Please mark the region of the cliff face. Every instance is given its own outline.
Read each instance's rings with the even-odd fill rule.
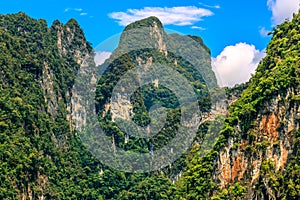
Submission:
[[[58,55],[63,61],[68,66],[71,79],[66,92],[66,101],[67,119],[70,123],[70,126],[72,130],[80,124],[85,124],[86,122],[87,114],[83,108],[84,103],[82,98],[74,86],[78,73],[83,74],[88,74],[94,78],[95,74],[94,52],[89,42],[86,41],[84,34],[82,30],[76,20],[71,19],[64,25],[59,22],[60,21],[55,21],[52,26],[52,30],[53,34],[56,34],[57,40]],[[63,74],[66,72],[59,72]],[[92,81],[97,82],[93,79]]]
[[[300,198],[299,183],[299,156],[298,152],[299,144],[299,118],[300,114],[299,99],[300,76],[299,69],[299,27],[300,15],[296,14],[291,22],[285,22],[273,30],[273,37],[267,49],[267,55],[260,63],[255,74],[247,84],[244,90],[230,106],[224,126],[221,131],[218,141],[213,149],[207,156],[200,158],[196,155],[193,162],[198,163],[190,165],[182,180],[188,189],[184,189],[187,193],[186,198],[191,199],[195,198],[230,199],[296,199]],[[204,180],[201,182],[192,183],[194,179]]]
[[[77,191],[71,188],[77,185],[81,187],[85,186],[79,182],[83,167],[81,162],[83,158],[78,155],[74,154],[76,148],[82,148],[69,128],[72,121],[70,117],[72,104],[71,100],[72,88],[76,74],[79,68],[84,66],[86,61],[93,61],[93,51],[90,45],[85,39],[82,31],[75,20],[71,20],[64,25],[56,20],[49,29],[44,20],[35,20],[22,13],[11,15],[0,15],[0,46],[1,50],[0,57],[0,99],[0,110],[1,116],[0,127],[1,137],[0,164],[1,174],[0,199],[38,199],[71,198]],[[87,157],[85,166],[90,165],[91,157]],[[91,193],[90,189],[86,196],[81,198],[87,198]],[[77,166],[71,170],[71,166]],[[95,193],[96,197],[101,194]],[[80,198],[79,194],[75,195]]]
[[[239,138],[232,136],[227,138],[226,147],[222,148],[216,161],[216,169],[214,173],[217,174],[214,178],[222,187],[227,187],[237,182],[243,182],[247,184],[247,196],[256,199],[262,199],[270,197],[272,199],[280,198],[280,192],[271,184],[270,179],[275,174],[284,174],[287,168],[289,160],[294,154],[296,138],[295,133],[299,128],[299,118],[300,112],[299,102],[293,100],[294,96],[300,94],[292,88],[287,90],[285,94],[278,95],[263,103],[263,108],[259,110],[257,116],[252,123],[248,138]],[[241,127],[236,124],[235,129],[240,134]],[[265,169],[265,165],[269,165],[270,169]],[[267,172],[263,170],[271,170]],[[279,185],[276,187],[283,187]]]
[[[74,128],[79,124],[85,124],[87,113],[82,108],[86,100],[74,86],[76,76],[78,72],[88,75],[94,74],[93,50],[90,45],[85,39],[83,32],[75,20],[71,20],[65,24],[55,21],[50,28],[44,20],[35,20],[22,13],[11,15],[0,15],[0,84],[0,131],[1,135],[0,156],[1,199],[133,199],[140,195],[140,191],[144,191],[143,197],[147,196],[151,199],[173,198],[175,189],[167,177],[163,173],[169,176],[176,174],[185,166],[184,158],[177,164],[177,168],[171,167],[160,173],[138,175],[115,171],[103,165],[90,154],[82,144]],[[142,67],[145,71],[150,69],[153,63],[165,64],[178,71],[182,72],[189,82],[194,86],[202,111],[206,113],[210,106],[208,99],[208,90],[204,83],[204,78],[199,74],[194,73],[193,63],[187,62],[194,57],[184,60],[176,55],[177,43],[171,41],[175,38],[180,39],[185,38],[178,35],[167,35],[164,31],[161,23],[155,16],[127,26],[126,31],[136,30],[140,27],[147,32],[141,32],[137,38],[125,31],[119,46],[106,64],[107,69],[99,80],[96,93],[97,107],[100,118],[100,123],[107,132],[107,137],[112,138],[112,145],[119,146],[130,151],[149,152],[164,145],[166,141],[172,138],[180,120],[179,104],[174,94],[166,88],[160,86],[160,79],[156,78],[152,80],[150,85],[135,92],[130,100],[121,95],[115,104],[111,100],[111,92],[120,77],[135,66]],[[167,121],[161,133],[151,140],[141,139],[132,137],[116,128],[115,123],[116,119],[132,119],[139,125],[149,131],[147,127],[151,122],[148,111],[159,110],[154,104],[160,104],[168,108]],[[202,66],[209,72],[207,77],[216,80],[210,68],[210,55],[206,47],[200,49],[198,64]],[[203,43],[199,37],[188,40],[203,47]],[[150,193],[140,187],[149,187]],[[90,81],[98,83],[94,76]],[[137,45],[139,49],[131,49]],[[144,42],[145,46],[141,45],[140,41]],[[161,123],[158,119],[154,123]]]
[[[162,59],[167,59],[168,52],[166,47],[167,45],[167,36],[160,21],[156,17],[152,17],[133,23],[127,26],[124,30],[121,36],[120,42],[117,49],[116,49],[111,57],[109,62],[113,62],[113,60],[121,54],[127,53],[134,54],[134,56],[131,55],[123,60],[128,59],[128,62],[131,62],[129,69],[133,66],[140,66],[144,67],[146,72],[153,63],[153,57],[158,57],[153,53],[161,53],[165,57]],[[130,116],[134,115],[133,108],[133,104],[128,100],[127,96],[120,93],[117,100],[106,104],[104,111],[102,114],[103,117],[110,110],[112,121],[115,121],[116,118],[120,118],[126,120],[130,120]],[[142,50],[147,48],[152,49],[152,51],[138,53],[137,51]],[[158,85],[157,80],[153,80],[153,84]]]
[[[216,79],[210,66],[210,53],[200,37],[187,36],[183,36],[176,34],[169,35],[165,32],[161,23],[156,17],[150,17],[130,24],[123,31],[118,47],[102,67],[106,69],[102,75],[98,83],[96,101],[97,99],[97,111],[101,117],[100,122],[108,137],[111,137],[113,148],[120,147],[129,151],[148,152],[153,152],[169,142],[170,138],[174,138],[180,123],[180,108],[179,101],[174,94],[181,96],[187,88],[177,91],[173,91],[161,83],[166,84],[165,78],[169,76],[169,82],[180,82],[180,77],[174,74],[168,74],[164,67],[167,67],[181,74],[188,82],[192,86],[198,101],[203,119],[199,117],[195,117],[193,121],[189,126],[198,126],[201,120],[204,120],[211,107],[211,100],[209,94],[210,90],[216,86]],[[162,122],[164,121],[162,115],[156,119],[151,117],[151,113],[158,113],[160,108],[153,106],[159,104],[167,109],[166,122],[157,134],[152,134],[153,138],[143,137],[138,138],[133,134],[128,133],[123,129],[116,126],[119,120],[128,121],[132,121],[139,126],[138,130],[144,131],[145,135],[153,132],[154,127],[160,127]],[[142,75],[147,73],[158,74],[147,77],[150,80],[148,84],[142,85]],[[139,84],[141,84],[129,99],[127,89],[133,87]],[[128,79],[124,86],[121,86],[120,91],[115,95],[114,90],[120,82]],[[132,69],[139,69],[135,77],[127,77],[127,73],[132,73]],[[150,71],[156,67],[156,73]],[[183,99],[190,97],[182,95]],[[171,166],[172,162],[167,164]]]
[[[229,99],[219,101],[223,91],[216,87],[216,80],[210,65],[210,52],[199,37],[165,33],[161,22],[154,16],[128,25],[123,32],[119,46],[102,66],[105,70],[99,80],[95,79],[93,51],[76,21],[72,20],[65,24],[56,21],[49,28],[44,20],[35,20],[22,13],[14,15],[0,15],[0,173],[0,199],[194,199],[300,199],[300,172],[299,163],[300,133],[299,129],[300,115],[299,25],[300,21],[299,14],[294,16],[293,21],[284,23],[273,30],[273,37],[267,49],[267,55],[261,62],[255,74],[247,84],[228,91]],[[131,152],[152,153],[172,140],[180,124],[181,117],[179,101],[173,91],[161,85],[163,77],[150,77],[149,83],[138,88],[129,99],[124,91],[132,84],[141,82],[140,76],[134,76],[114,97],[113,90],[129,71],[137,67],[143,72],[148,72],[158,64],[165,65],[182,74],[193,88],[200,108],[199,116],[195,116],[188,126],[200,126],[192,149],[174,162],[169,162],[166,167],[157,172],[140,174],[130,174],[110,169],[103,165],[91,155],[82,144],[74,129],[79,124],[85,124],[88,114],[83,107],[87,99],[75,88],[74,84],[78,70],[92,78],[87,80],[96,84],[96,105],[100,123],[111,143],[113,149],[119,147]],[[150,138],[141,138],[130,135],[115,124],[120,120],[133,120],[144,133],[148,134],[163,123],[159,133]],[[220,134],[212,149],[202,154],[201,150],[204,145],[208,130]],[[166,108],[167,115],[158,115],[161,108],[157,104]],[[159,74],[164,75],[165,71],[157,68]],[[121,164],[131,166],[130,160]],[[197,66],[201,66],[201,73],[197,73]],[[219,115],[226,114],[225,122]],[[169,81],[178,81],[178,75]],[[215,124],[210,130],[209,124]],[[231,105],[226,113],[227,105]],[[188,95],[182,97],[189,99]]]
[[[273,33],[273,37],[267,49],[267,56],[260,64],[255,75],[250,82],[248,87],[243,93],[241,97],[231,109],[230,117],[238,117],[238,120],[234,122],[229,120],[233,128],[233,132],[227,135],[227,141],[221,150],[216,162],[217,166],[214,179],[223,187],[227,187],[237,181],[246,185],[245,197],[257,199],[269,199],[296,198],[300,195],[299,190],[295,189],[292,194],[289,188],[293,181],[288,173],[298,173],[297,166],[294,162],[298,155],[298,138],[300,109],[299,104],[299,34],[299,14],[290,22],[286,22],[278,27]],[[241,106],[246,107],[241,110]]]

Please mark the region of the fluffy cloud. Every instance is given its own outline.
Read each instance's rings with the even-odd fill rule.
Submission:
[[[109,58],[110,54],[111,56],[111,52],[107,52],[103,51],[104,52],[96,52],[96,54],[94,60],[97,66],[98,65],[99,65],[103,64],[106,59]]]
[[[159,18],[162,22],[162,23],[166,25],[171,24],[179,26],[192,25],[197,22],[201,21],[203,17],[211,16],[214,14],[210,10],[193,6],[184,6],[180,7],[145,7],[142,9],[129,9],[125,12],[114,12],[109,14],[109,17],[118,20],[119,25],[124,26],[132,22],[151,16],[155,16]]]
[[[293,14],[293,13],[297,13],[299,8],[300,0],[268,0],[267,3],[267,4],[269,8],[272,12],[272,20],[275,25],[282,23],[286,18],[291,19]]]
[[[205,7],[217,9],[221,8],[220,5],[215,5],[211,6],[213,5],[208,5],[201,2],[199,2],[199,4]]]
[[[64,11],[65,13],[70,12],[75,12],[80,13],[80,16],[85,16],[89,14],[85,12],[81,12],[84,10],[81,8],[66,8]]]
[[[202,31],[207,29],[199,26],[193,26],[190,28],[195,29],[201,30]]]
[[[64,10],[66,12],[73,11],[80,12],[84,10],[81,8],[67,8]]]
[[[251,76],[255,71],[258,65],[260,60],[265,56],[265,53],[256,49],[254,45],[250,45],[245,43],[239,43],[233,46],[227,46],[217,57],[212,59],[212,65],[217,77],[220,86],[228,86],[230,87],[236,84],[243,83],[249,80]]]

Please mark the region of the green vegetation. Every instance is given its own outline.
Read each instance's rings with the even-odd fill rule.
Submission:
[[[246,85],[237,86],[231,89],[227,89],[228,95],[232,94],[240,98],[229,108],[230,113],[225,121],[224,128],[221,130],[219,139],[211,153],[204,157],[195,156],[189,164],[187,170],[178,184],[180,195],[188,199],[206,199],[211,197],[213,199],[241,199],[246,198],[245,194],[248,184],[251,180],[251,175],[247,180],[243,180],[240,185],[233,185],[223,189],[218,188],[216,181],[212,176],[215,172],[215,160],[218,155],[218,152],[228,145],[228,138],[235,138],[234,151],[238,148],[236,143],[242,139],[247,141],[249,144],[245,149],[249,156],[253,156],[257,150],[261,149],[265,150],[271,143],[267,141],[260,141],[256,143],[257,133],[255,122],[258,115],[262,113],[267,101],[279,95],[285,97],[289,90],[292,91],[290,99],[284,99],[291,101],[292,105],[298,105],[298,96],[293,96],[293,92],[299,92],[300,80],[299,60],[300,50],[300,13],[296,14],[291,22],[287,21],[275,28],[272,33],[273,37],[266,51],[267,55],[260,63],[255,74]],[[263,161],[260,173],[260,178],[256,185],[256,189],[255,194],[265,198],[273,197],[281,199],[296,199],[300,197],[299,188],[299,152],[298,140],[299,136],[298,131],[292,133],[292,137],[295,142],[292,154],[288,161],[286,171],[275,172],[274,162],[268,161]],[[266,185],[275,193],[269,194]],[[278,142],[273,145],[278,148]]]
[[[75,73],[79,66],[71,53],[61,56],[57,44],[57,28],[59,27],[63,30],[69,29],[78,32],[69,48],[73,48],[79,41],[87,47],[87,52],[91,52],[92,48],[86,42],[82,32],[77,23],[71,20],[64,26],[56,21],[50,29],[44,20],[34,20],[22,13],[14,15],[0,16],[0,80],[1,84],[0,89],[0,156],[1,160],[0,165],[0,199],[19,199],[23,197],[36,199],[42,196],[48,199],[72,199],[77,198],[84,199],[88,198],[97,199],[101,198],[102,194],[97,188],[100,183],[100,179],[98,174],[100,166],[98,162],[91,157],[71,131],[66,116],[66,104],[69,100],[66,94],[73,84]],[[48,104],[45,99],[52,100],[43,85],[46,65],[53,73],[53,90],[54,101]]]
[[[266,102],[279,95],[283,97],[289,92],[289,98],[280,100],[283,105],[288,100],[291,106],[299,105],[299,93],[300,78],[299,64],[300,46],[300,14],[295,15],[291,22],[287,21],[273,29],[273,37],[266,51],[267,55],[261,62],[249,83],[226,89],[229,100],[232,95],[238,98],[230,108],[223,127],[210,129],[209,124],[216,128],[222,120],[221,116],[200,126],[193,147],[173,164],[159,171],[139,174],[120,172],[109,168],[94,158],[83,146],[75,130],[71,130],[68,119],[71,90],[81,62],[88,56],[94,54],[91,44],[85,40],[83,32],[76,21],[72,19],[64,25],[57,20],[49,28],[44,20],[35,20],[22,13],[12,15],[0,15],[0,199],[37,199],[43,197],[47,199],[226,199],[244,199],[248,197],[251,175],[247,174],[239,183],[235,182],[222,189],[217,180],[217,160],[222,149],[228,145],[228,138],[234,138],[231,151],[244,151],[249,160],[259,151],[265,151],[271,145],[276,149],[280,148],[280,142],[270,142],[266,140],[257,141],[257,124],[256,120],[263,110]],[[109,138],[114,137],[115,145],[128,151],[147,152],[160,148],[173,138],[180,122],[180,112],[178,100],[173,92],[165,87],[149,84],[139,88],[130,99],[133,109],[132,120],[141,126],[147,126],[151,121],[149,111],[153,105],[159,104],[167,108],[167,120],[161,132],[149,139],[144,139],[131,137],[126,141],[126,135],[112,120],[112,111],[109,110],[102,115],[106,105],[110,100],[114,88],[123,75],[138,64],[138,56],[144,65],[151,56],[152,63],[159,63],[170,67],[184,76],[194,88],[201,111],[209,110],[212,102],[209,91],[216,85],[206,85],[207,81],[211,83],[216,82],[210,67],[210,52],[199,37],[188,36],[204,48],[196,64],[203,67],[204,77],[197,73],[192,63],[179,56],[182,52],[168,52],[168,57],[163,50],[157,48],[155,39],[148,41],[144,49],[125,51],[132,44],[141,46],[141,40],[124,34],[120,43],[110,59],[104,65],[106,70],[98,82],[96,93],[96,105],[100,123]],[[300,135],[299,129],[289,133],[292,147],[285,169],[275,172],[275,162],[271,160],[263,160],[259,170],[259,176],[252,191],[259,197],[267,198],[271,196],[280,199],[300,199],[300,167],[299,163]],[[202,140],[208,131],[220,133],[220,136],[212,149],[204,157],[201,149],[209,145]],[[152,26],[154,20],[159,28],[164,28],[154,16],[127,26],[125,30]],[[182,39],[179,35],[162,33],[168,48],[179,49],[174,41]],[[196,49],[191,46],[185,53],[190,56]],[[280,128],[286,126],[286,122],[280,122]],[[211,94],[220,95],[216,88]],[[247,142],[244,148],[241,139]],[[182,174],[178,181],[178,174]]]
[[[0,132],[1,136],[0,151],[1,162],[0,167],[0,199],[43,198],[49,199],[174,199],[176,188],[165,174],[171,176],[179,172],[186,165],[184,156],[171,168],[166,169],[163,173],[159,172],[139,174],[129,174],[109,169],[98,161],[86,150],[75,132],[71,130],[67,118],[68,113],[67,106],[70,101],[70,96],[75,77],[83,58],[94,53],[89,43],[85,40],[83,32],[73,18],[64,25],[58,21],[53,22],[52,26],[48,28],[45,20],[35,20],[22,13],[12,15],[0,15],[0,22],[0,68],[1,85],[0,90]],[[156,149],[172,138],[180,119],[177,99],[171,91],[166,88],[150,85],[141,88],[132,97],[135,112],[134,121],[142,126],[149,123],[148,111],[153,104],[161,104],[169,109],[165,130],[150,141],[131,138],[128,143],[124,145],[124,133],[120,132],[109,119],[111,118],[110,113],[99,121],[109,135],[115,135],[116,145],[126,149],[148,152],[150,142]],[[192,65],[178,59],[178,66],[173,65],[175,58],[172,54],[167,58],[160,52],[148,49],[131,52],[114,60],[107,69],[97,88],[97,108],[99,113],[110,96],[111,92],[119,77],[133,67],[133,61],[136,55],[147,58],[150,54],[155,61],[171,65],[178,71],[182,71],[195,86],[197,94],[202,98],[203,110],[210,106],[204,98],[209,98],[201,77],[193,73]]]

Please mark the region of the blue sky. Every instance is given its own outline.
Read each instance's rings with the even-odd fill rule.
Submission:
[[[250,1],[232,0],[223,1],[219,0],[193,0],[185,1],[174,0],[170,1],[154,0],[113,0],[109,1],[91,0],[77,0],[73,1],[69,0],[56,0],[48,1],[26,0],[1,0],[0,10],[0,14],[16,13],[20,11],[24,12],[34,18],[41,18],[46,19],[49,25],[56,19],[66,23],[70,18],[74,18],[79,22],[85,33],[86,37],[95,47],[108,38],[119,33],[123,30],[125,24],[133,20],[155,14],[164,22],[166,28],[174,30],[185,34],[189,34],[201,36],[206,44],[211,50],[214,63],[219,66],[214,66],[215,70],[221,69],[226,71],[227,75],[231,73],[228,66],[244,63],[247,68],[248,78],[253,73],[257,65],[259,59],[263,58],[263,52],[270,38],[266,33],[286,18],[290,18],[293,12],[297,11],[299,6],[300,0],[254,0]],[[241,53],[239,51],[252,53],[246,61],[240,60],[235,60],[238,58],[227,59],[228,62],[224,62],[224,56],[228,58],[234,53]],[[222,85],[232,85],[236,83],[245,81],[246,77],[241,80],[233,80],[231,84],[226,80]],[[245,67],[241,66],[237,66],[241,71],[245,71]],[[223,72],[220,72],[220,76],[224,77]],[[229,76],[228,79],[234,78]]]

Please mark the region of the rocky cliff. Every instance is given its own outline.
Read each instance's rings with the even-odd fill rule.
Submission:
[[[251,79],[238,99],[230,106],[228,115],[218,141],[213,149],[207,156],[201,158],[197,156],[191,161],[199,164],[191,164],[185,175],[187,199],[203,198],[222,199],[296,199],[300,198],[299,183],[299,109],[299,49],[299,14],[296,14],[291,22],[285,22],[272,31],[273,37],[267,49],[267,55],[260,63],[255,74]],[[198,179],[203,180],[203,176],[207,178],[202,182],[192,180]]]
[[[174,138],[180,123],[180,103],[178,99],[178,95],[186,101],[193,101],[186,99],[193,98],[184,94],[188,88],[182,89],[179,91],[171,91],[172,87],[166,88],[166,82],[173,82],[178,83],[181,81],[180,76],[173,72],[168,74],[166,68],[174,70],[187,80],[189,84],[193,87],[193,91],[198,99],[197,102],[200,110],[189,125],[198,127],[201,122],[207,118],[210,113],[212,102],[210,98],[210,93],[216,86],[216,79],[210,65],[210,53],[207,47],[203,43],[200,37],[190,36],[184,36],[177,34],[166,34],[161,23],[156,17],[150,17],[130,24],[123,31],[118,47],[112,54],[110,58],[101,67],[106,69],[100,79],[97,89],[97,111],[101,117],[100,122],[105,131],[113,143],[113,148],[120,147],[129,151],[148,152],[153,152],[169,142],[170,139]],[[138,126],[137,129],[143,132],[140,138],[130,132],[118,127],[120,120],[127,121],[132,121]],[[161,106],[167,109],[166,121],[161,115],[156,118],[151,118],[151,113],[158,113]],[[142,77],[148,73],[153,74],[146,78],[151,81],[143,85]],[[128,92],[126,92],[130,87],[138,89],[129,97]],[[120,82],[124,83],[119,92],[115,92]],[[155,127],[161,127],[161,131],[154,134]],[[128,77],[129,73],[137,73],[133,77]],[[133,68],[141,70],[137,72],[132,72]],[[171,166],[172,162],[168,161],[167,165]],[[150,133],[154,137],[147,137]],[[156,69],[155,73],[150,71]],[[157,108],[155,105],[161,105]],[[162,125],[161,122],[167,122]]]
[[[299,39],[299,14],[295,15],[293,20],[278,26],[272,32],[273,37],[267,49],[267,55],[261,62],[249,83],[227,90],[228,99],[223,99],[225,91],[217,87],[216,80],[210,65],[210,52],[200,37],[166,33],[160,21],[154,17],[138,21],[127,26],[122,34],[119,46],[101,67],[105,69],[98,81],[94,75],[93,50],[76,21],[72,19],[65,24],[55,21],[50,28],[44,20],[35,20],[22,13],[11,15],[0,15],[0,195],[0,199],[300,199],[299,138],[300,102]],[[169,82],[178,83],[181,76],[170,76],[162,66],[166,66],[181,74],[193,88],[200,109],[185,126],[199,126],[192,148],[175,162],[168,160],[165,167],[154,172],[146,171],[140,174],[122,172],[109,168],[93,157],[83,144],[74,128],[80,124],[85,126],[88,114],[83,107],[87,100],[74,85],[79,71],[85,75],[89,75],[89,82],[96,86],[96,110],[99,116],[99,122],[111,144],[112,149],[120,148],[129,152],[148,153],[153,156],[155,151],[165,145],[175,137],[181,120],[180,103],[174,91],[162,85],[165,77],[170,77]],[[129,99],[125,92],[133,83],[141,83],[141,76],[129,77],[125,75],[136,67],[142,72],[151,72],[151,68],[158,66],[156,73],[166,76],[157,77],[150,76],[147,83],[138,88]],[[161,131],[151,137],[139,137],[130,134],[117,126],[118,121],[132,120],[146,136],[156,129]],[[181,89],[179,93],[183,101],[191,102],[190,95],[183,95],[186,88]],[[118,87],[118,82],[125,78],[129,84]],[[215,143],[209,141],[214,139],[208,133],[219,135]],[[210,143],[215,144],[207,151],[201,152]],[[131,166],[131,159],[120,164]],[[165,115],[160,115],[160,110],[167,111]],[[225,119],[218,114],[226,114]],[[90,139],[97,142],[97,138]]]
[[[72,88],[77,71],[90,57],[93,61],[93,50],[90,45],[85,39],[83,32],[76,21],[72,19],[64,25],[56,20],[50,28],[44,20],[35,20],[22,13],[10,15],[0,15],[0,46],[1,50],[0,57],[0,96],[1,100],[0,107],[1,118],[0,127],[1,140],[0,155],[1,159],[0,166],[1,175],[0,194],[0,199],[63,199],[72,198],[94,198],[102,196],[97,192],[88,189],[85,194],[79,191],[87,185],[80,183],[80,176],[89,174],[83,170],[85,166],[94,166],[96,170],[92,174],[99,173],[98,165],[84,149],[69,127],[72,122],[70,117],[72,104],[71,100]],[[78,152],[84,153],[85,159],[78,154]]]

